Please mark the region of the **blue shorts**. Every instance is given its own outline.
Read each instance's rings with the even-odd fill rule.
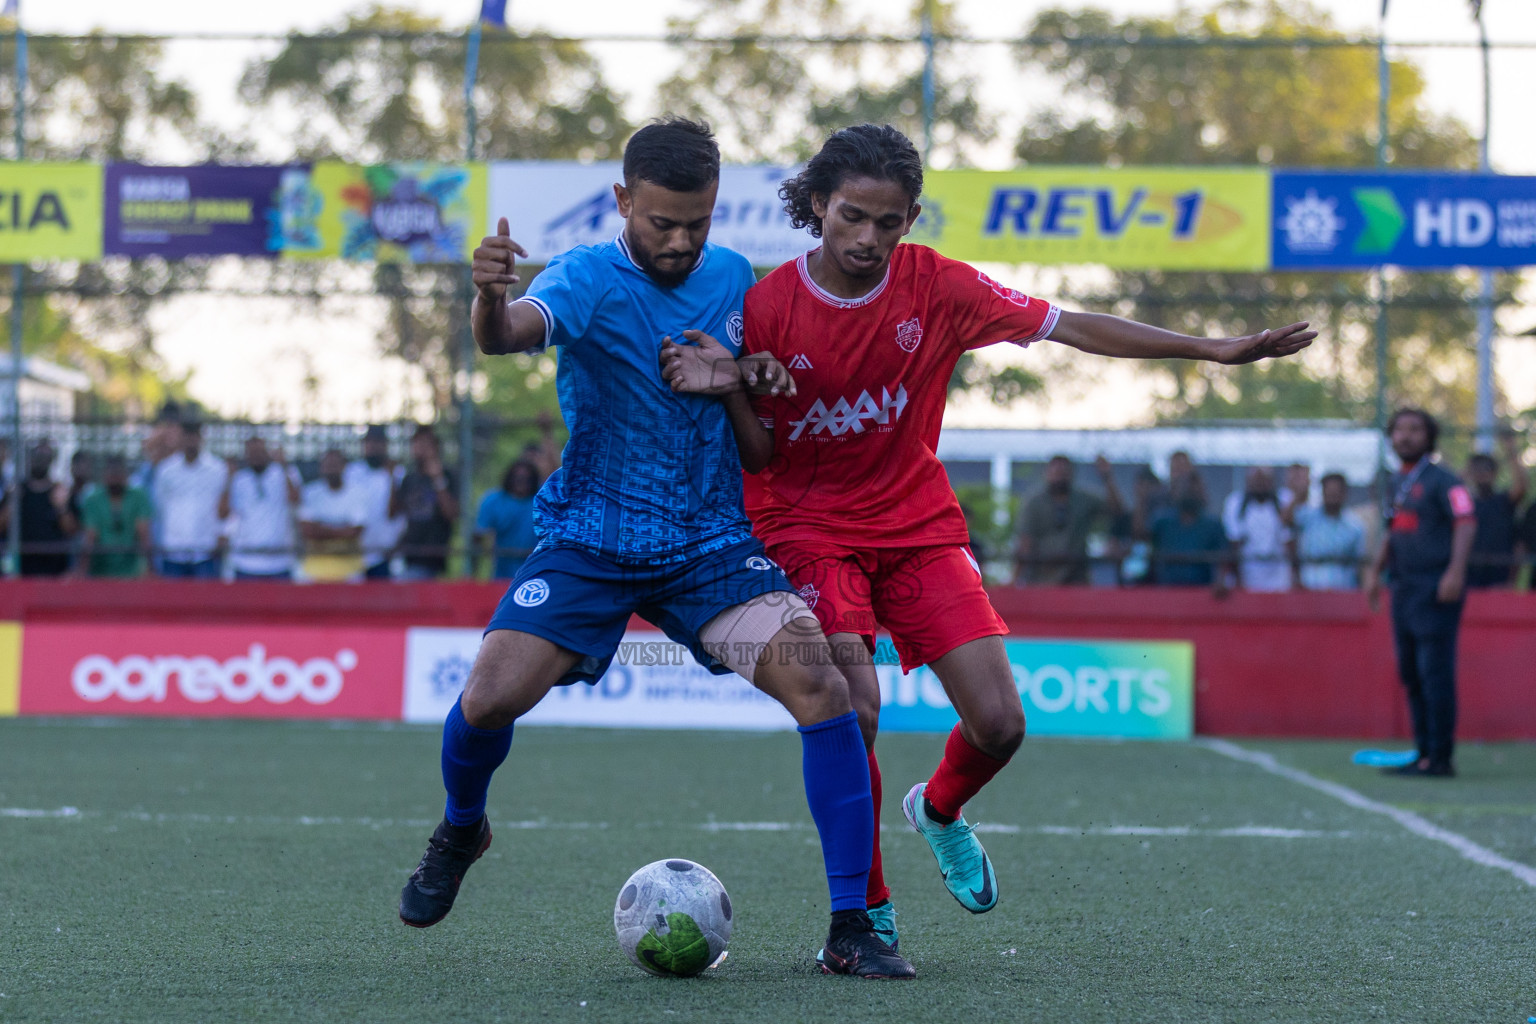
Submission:
[[[767,558],[758,540],[750,538],[685,562],[654,566],[620,563],[585,549],[567,546],[539,547],[525,560],[485,630],[513,630],[536,635],[585,657],[559,683],[596,682],[610,665],[631,616],[637,614],[689,649],[696,661],[717,675],[731,671],[705,650],[698,634],[719,613],[770,592],[797,592],[778,565]]]

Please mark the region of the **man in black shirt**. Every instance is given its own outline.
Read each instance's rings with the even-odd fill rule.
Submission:
[[[69,539],[76,531],[76,520],[69,510],[67,487],[54,481],[49,474],[57,453],[51,443],[44,439],[29,451],[28,476],[19,489],[20,538],[21,542],[20,573],[24,576],[61,576],[69,570],[71,559]],[[15,512],[11,502],[7,501],[7,513]]]
[[[404,579],[424,580],[439,577],[446,571],[448,551],[459,510],[454,477],[443,465],[439,440],[431,425],[420,425],[414,433],[411,442],[412,468],[402,479],[392,498],[391,516],[403,515],[407,523],[399,545],[405,564]]]
[[[1510,468],[1511,482],[1508,491],[1495,491],[1500,466],[1497,459],[1486,453],[1475,454],[1468,460],[1467,475],[1474,503],[1477,526],[1467,577],[1467,587],[1508,587],[1515,576],[1514,558],[1518,529],[1517,513],[1526,496],[1526,475],[1514,434],[1506,434],[1503,439],[1506,459]]]
[[[1468,562],[1476,530],[1473,501],[1457,477],[1430,459],[1437,443],[1438,423],[1423,409],[1397,409],[1388,424],[1388,437],[1403,466],[1389,481],[1385,511],[1387,530],[1367,577],[1367,592],[1374,609],[1379,598],[1382,571],[1390,569],[1391,611],[1400,677],[1407,692],[1419,759],[1391,772],[1404,775],[1452,776],[1456,713],[1455,673],[1457,636],[1462,612]]]

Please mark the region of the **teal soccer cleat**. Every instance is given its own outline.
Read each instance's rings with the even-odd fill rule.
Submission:
[[[927,840],[934,854],[948,890],[961,905],[974,914],[984,913],[996,906],[998,897],[995,873],[988,857],[970,825],[961,817],[948,825],[940,824],[929,817],[923,806],[926,783],[913,786],[904,799],[902,805],[904,815],[910,826]]]

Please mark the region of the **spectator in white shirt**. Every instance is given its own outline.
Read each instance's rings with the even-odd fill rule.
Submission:
[[[161,574],[171,578],[218,578],[218,550],[222,537],[219,505],[228,477],[228,468],[224,462],[203,450],[201,422],[186,421],[181,424],[181,451],[166,458],[156,466],[153,476],[153,497],[158,539],[163,548]]]
[[[364,578],[370,580],[386,580],[390,578],[390,559],[406,526],[403,516],[391,516],[390,507],[395,489],[404,475],[404,469],[389,458],[387,430],[381,425],[370,425],[363,438],[363,458],[350,463],[346,468],[344,480],[347,486],[362,493],[367,515],[361,540],[364,566]]]
[[[232,473],[219,505],[220,518],[230,521],[229,536],[230,541],[229,562],[236,580],[290,580],[294,565],[294,513],[300,499],[301,479],[296,469],[287,465],[281,448],[270,449],[260,436],[252,436],[245,442],[245,466]]]
[[[367,494],[359,488],[348,485],[345,480],[346,460],[339,450],[331,449],[323,454],[320,464],[320,478],[304,486],[300,516],[300,531],[305,543],[304,576],[311,581],[355,581],[363,578],[364,566],[362,539],[368,517]]]
[[[1239,553],[1240,584],[1246,591],[1275,592],[1290,590],[1292,584],[1290,558],[1287,547],[1292,535],[1284,520],[1283,510],[1290,505],[1291,495],[1286,489],[1276,490],[1273,472],[1267,468],[1253,467],[1248,470],[1244,491],[1230,493],[1225,502],[1223,522],[1227,536]]]

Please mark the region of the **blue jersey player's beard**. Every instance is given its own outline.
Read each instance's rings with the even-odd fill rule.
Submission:
[[[678,254],[681,258],[668,260],[666,266],[677,269],[666,269],[657,263],[653,255],[631,241],[631,248],[636,262],[647,275],[664,288],[674,288],[685,282],[690,275],[697,261],[697,253]],[[668,252],[667,256],[674,255]]]

